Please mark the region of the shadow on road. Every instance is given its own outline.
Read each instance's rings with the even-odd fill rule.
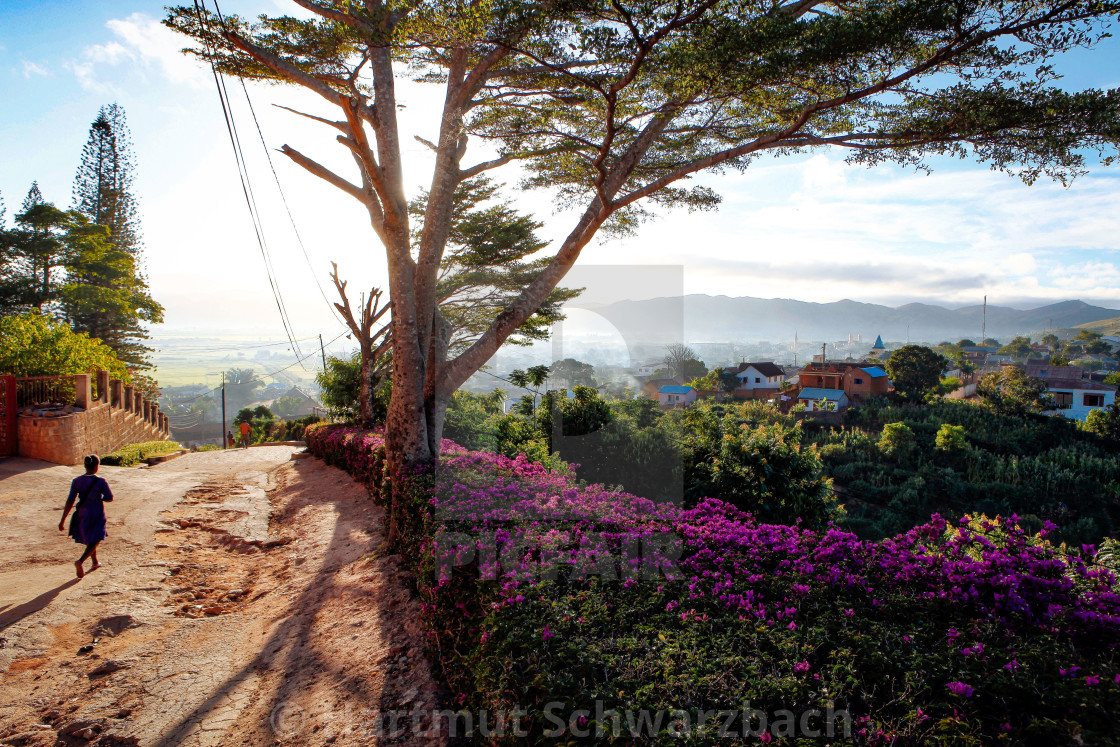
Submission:
[[[0,610],[0,631],[4,630],[24,617],[42,609],[52,602],[62,591],[71,587],[81,580],[75,577],[53,589],[43,593],[29,601],[11,608]]]

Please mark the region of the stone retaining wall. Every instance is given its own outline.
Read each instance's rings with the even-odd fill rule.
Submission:
[[[18,452],[20,456],[39,459],[60,464],[79,464],[87,454],[104,454],[134,443],[168,439],[169,427],[167,416],[161,413],[155,403],[146,400],[130,386],[125,386],[118,380],[110,380],[107,373],[102,373],[98,383],[99,399],[92,399],[90,375],[75,376],[77,392],[75,406],[84,410],[56,417],[41,417],[22,412],[18,418]]]

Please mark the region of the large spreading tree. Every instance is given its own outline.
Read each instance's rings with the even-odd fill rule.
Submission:
[[[327,113],[306,113],[333,131],[356,165],[352,176],[336,172],[288,145],[281,150],[296,163],[363,204],[386,257],[393,314],[394,380],[386,433],[393,467],[437,457],[444,413],[451,394],[538,310],[599,230],[631,228],[651,205],[713,208],[719,197],[705,186],[686,187],[689,179],[705,172],[745,168],[762,153],[793,154],[824,146],[847,148],[856,162],[922,165],[928,156],[965,155],[1017,174],[1029,183],[1042,174],[1065,180],[1087,168],[1087,152],[1113,146],[1120,137],[1120,91],[1067,91],[1055,85],[1052,57],[1097,42],[1120,3],[1094,0],[851,0],[621,0],[464,3],[414,0],[295,0],[298,16],[222,19],[190,7],[171,8],[166,23],[201,43],[195,50],[229,75],[299,85],[326,101]],[[456,190],[465,180],[504,167],[521,168],[524,186],[548,189],[556,204],[578,210],[573,227],[551,245],[547,262],[465,350],[448,356],[449,328],[439,313],[440,271],[454,216]],[[397,81],[404,76],[443,87],[443,106],[423,137],[433,150],[434,163],[422,217],[409,215],[402,150],[406,138],[398,123]]]

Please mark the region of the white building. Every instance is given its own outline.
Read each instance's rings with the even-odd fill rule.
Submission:
[[[797,403],[805,406],[808,411],[834,411],[846,408],[850,403],[846,394],[843,390],[816,388],[803,388],[797,395]]]
[[[658,392],[658,400],[661,405],[668,405],[672,406],[681,405],[686,405],[696,401],[698,397],[697,391],[692,386],[671,385],[661,386]]]
[[[737,366],[730,367],[723,369],[729,373],[733,373],[739,381],[735,388],[739,390],[768,389],[780,389],[787,377],[783,369],[772,362],[744,362]]]
[[[1091,411],[1111,406],[1115,402],[1117,387],[1085,378],[1083,369],[1073,366],[1027,366],[1027,375],[1040,379],[1047,384],[1047,392],[1053,399],[1057,408],[1051,411],[1070,419],[1085,420]]]

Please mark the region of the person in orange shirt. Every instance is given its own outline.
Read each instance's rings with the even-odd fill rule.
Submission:
[[[241,442],[242,447],[248,448],[249,440],[251,429],[249,422],[244,421],[240,424]]]

